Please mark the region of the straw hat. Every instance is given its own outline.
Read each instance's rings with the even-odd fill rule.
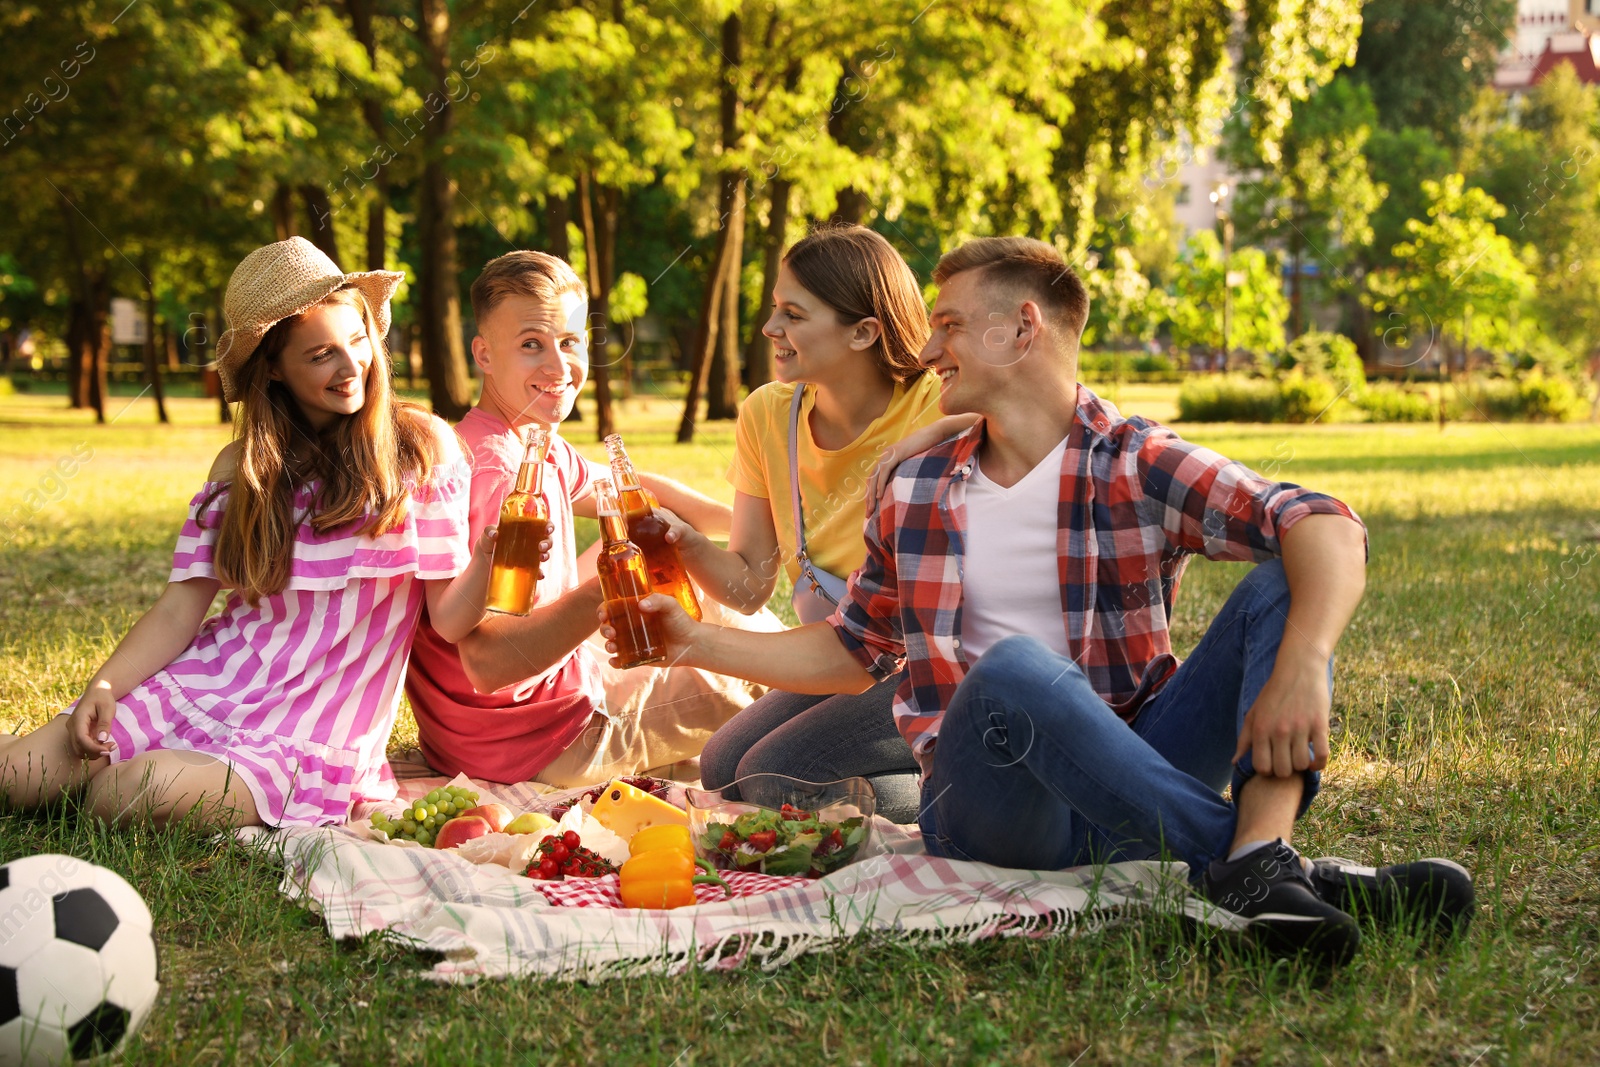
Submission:
[[[307,240],[298,236],[261,247],[244,258],[231,275],[224,299],[223,315],[229,327],[219,339],[215,363],[227,402],[237,401],[234,376],[249,358],[274,324],[309,310],[339,288],[349,285],[362,291],[373,310],[380,339],[387,334],[391,319],[390,298],[405,275],[389,271],[343,273],[324,252]]]

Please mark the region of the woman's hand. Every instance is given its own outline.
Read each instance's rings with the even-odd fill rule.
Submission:
[[[945,416],[928,425],[913,431],[900,441],[883,449],[877,464],[869,477],[865,493],[865,500],[869,509],[881,496],[893,478],[894,472],[900,463],[914,455],[927,450],[949,438],[968,429],[979,421],[979,417],[971,415]]]
[[[656,506],[654,512],[668,523],[669,529],[664,539],[670,544],[684,548],[688,548],[695,538],[704,538],[702,534],[668,508]]]
[[[69,728],[69,743],[77,755],[86,760],[96,759],[110,755],[116,746],[109,733],[116,713],[117,704],[109,683],[97,678],[90,683],[72,713]]]

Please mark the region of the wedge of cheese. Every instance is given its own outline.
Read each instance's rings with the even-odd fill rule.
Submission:
[[[591,816],[625,841],[641,830],[659,825],[688,825],[688,817],[685,811],[618,779],[609,784],[592,809]]]

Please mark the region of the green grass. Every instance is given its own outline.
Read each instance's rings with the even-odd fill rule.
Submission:
[[[1396,934],[1370,933],[1357,963],[1325,981],[1299,968],[1243,956],[1230,944],[1192,943],[1159,918],[1134,921],[1093,936],[930,949],[898,944],[850,944],[778,972],[611,981],[597,986],[515,981],[447,991],[418,978],[431,960],[380,937],[335,946],[314,917],[277,894],[279,872],[265,855],[182,831],[110,833],[72,811],[0,816],[0,860],[44,850],[70,852],[122,871],[147,897],[155,916],[165,984],[158,1009],[129,1056],[129,1063],[409,1063],[730,1062],[990,1063],[1477,1064],[1594,1062],[1600,1033],[1600,515],[1600,426],[1195,426],[1187,435],[1265,471],[1342,495],[1369,521],[1372,557],[1368,596],[1340,651],[1333,761],[1322,797],[1302,826],[1301,846],[1376,863],[1435,853],[1459,858],[1478,874],[1480,915],[1465,942],[1433,948]],[[210,401],[174,399],[175,427],[155,428],[149,401],[137,401],[110,427],[98,428],[51,397],[20,395],[0,399],[0,725],[34,727],[72,700],[115,640],[161,589],[181,511],[225,438]],[[692,448],[672,445],[676,405],[638,399],[618,416],[636,460],[724,496],[732,425],[713,425]],[[1198,562],[1188,571],[1175,627],[1179,649],[1191,647],[1243,567]],[[1172,387],[1124,386],[1121,407],[1171,418]],[[93,450],[67,477],[57,461]],[[568,434],[598,456],[583,426]]]

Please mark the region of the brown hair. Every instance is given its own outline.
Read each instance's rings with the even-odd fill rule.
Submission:
[[[374,353],[364,380],[365,403],[358,412],[338,417],[320,433],[313,429],[285,384],[269,376],[304,313],[276,322],[236,374],[240,401],[234,438],[240,445],[216,542],[213,565],[219,577],[235,586],[250,605],[285,588],[289,580],[297,526],[304,520],[319,534],[360,522],[359,534],[380,534],[398,527],[405,518],[410,494],[407,477],[420,484],[428,479],[435,458],[430,415],[416,404],[395,401],[391,390],[389,360],[369,301],[359,289],[347,287],[335,291],[317,305],[339,304],[359,309]],[[319,482],[307,515],[297,515],[293,504],[297,490]]]
[[[799,284],[835,311],[840,324],[849,325],[873,316],[880,323],[880,339],[872,351],[882,372],[898,383],[908,383],[926,372],[917,358],[929,335],[927,309],[915,277],[906,262],[882,235],[859,225],[835,225],[816,230],[790,248],[783,259]]]
[[[569,292],[576,292],[588,298],[586,287],[569,263],[555,256],[532,250],[518,250],[506,253],[488,262],[472,285],[470,295],[475,320],[479,325],[509,295],[522,295],[545,301],[553,300]]]
[[[944,255],[934,270],[934,282],[942,287],[953,276],[973,270],[982,270],[984,282],[1001,286],[1013,292],[1025,293],[1038,302],[1044,312],[1075,341],[1081,336],[1088,315],[1089,297],[1082,282],[1057,249],[1044,242],[1024,237],[992,237],[972,240]]]

